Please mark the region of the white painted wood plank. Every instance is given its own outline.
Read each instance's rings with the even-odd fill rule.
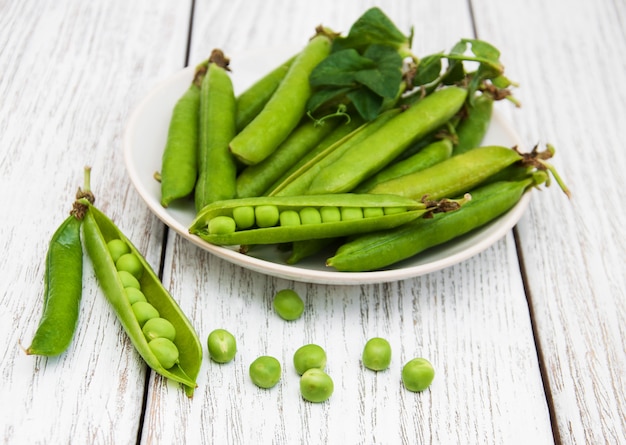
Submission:
[[[623,229],[626,218],[624,207],[614,203],[625,186],[626,156],[623,149],[623,124],[626,120],[626,93],[620,85],[626,80],[625,2],[604,1],[593,2],[535,1],[519,3],[477,0],[474,7],[480,37],[495,41],[507,57],[505,63],[521,84],[522,110],[511,114],[513,121],[527,143],[552,142],[557,148],[556,165],[572,189],[572,198],[569,202],[557,193],[544,193],[536,198],[518,227],[539,343],[556,420],[557,437],[564,443],[620,443],[626,439],[626,350],[624,328],[626,321],[626,286],[625,275],[626,246]],[[502,20],[510,15],[516,20]]]
[[[0,109],[0,196],[2,245],[0,296],[2,309],[0,317],[2,396],[0,419],[2,443],[135,443],[138,434],[145,380],[145,366],[131,346],[96,283],[88,260],[84,267],[84,293],[80,314],[80,325],[69,351],[57,358],[48,359],[25,356],[18,342],[28,345],[37,326],[42,308],[44,261],[48,241],[69,210],[77,187],[81,185],[84,165],[93,165],[92,178],[98,204],[147,255],[149,262],[158,267],[163,228],[140,201],[126,175],[121,154],[120,139],[129,111],[147,90],[146,85],[183,65],[190,5],[180,1],[176,9],[167,1],[126,2],[122,1],[91,2],[75,1],[53,2],[25,1],[0,3],[0,94],[3,100]]]
[[[362,286],[326,286],[287,282],[242,269],[216,258],[170,233],[163,280],[195,322],[203,342],[210,331],[221,326],[236,334],[240,350],[234,362],[221,366],[205,358],[196,394],[191,401],[182,401],[176,387],[157,376],[151,379],[142,441],[149,443],[424,443],[548,443],[553,440],[513,238],[509,235],[478,257],[441,272],[397,283]],[[318,23],[345,29],[372,3],[360,2],[234,2],[227,5],[214,2],[197,2],[190,63],[200,60],[216,46],[228,53],[305,41]],[[416,26],[416,53],[423,54],[449,48],[461,37],[471,35],[470,19],[465,2],[395,3],[385,10],[400,27]],[[298,394],[298,378],[291,364],[292,354],[302,343],[316,342],[328,349],[328,371],[335,380],[335,393],[326,404],[305,403]],[[400,385],[400,366],[414,355],[432,359],[438,373],[432,389],[420,394],[409,393]],[[378,374],[362,369],[359,356],[366,339],[378,335],[388,338],[395,352],[391,369]],[[249,363],[261,354],[275,355],[284,365],[282,383],[269,391],[257,389],[247,377]],[[282,287],[293,287],[306,299],[307,308],[303,319],[288,324],[271,312],[271,297]],[[168,423],[162,420],[181,409],[186,414]]]

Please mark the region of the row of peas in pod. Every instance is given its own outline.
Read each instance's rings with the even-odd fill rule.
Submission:
[[[137,322],[141,328],[151,350],[165,369],[171,368],[179,361],[179,352],[174,342],[176,335],[176,329],[170,321],[160,316],[159,312],[147,299],[142,291],[139,279],[143,272],[143,267],[140,261],[130,250],[127,244],[119,239],[113,239],[107,243],[107,247],[114,262],[120,279],[124,287],[124,291]]]

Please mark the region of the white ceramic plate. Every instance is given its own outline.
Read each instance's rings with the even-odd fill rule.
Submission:
[[[175,103],[187,88],[193,76],[194,67],[190,67],[177,73],[156,86],[135,108],[127,125],[123,140],[123,147],[126,167],[131,180],[140,195],[154,214],[184,238],[217,256],[243,267],[259,272],[286,279],[323,284],[357,284],[387,282],[418,276],[445,268],[465,260],[484,250],[500,239],[518,222],[528,205],[530,197],[528,192],[517,205],[504,215],[478,230],[381,271],[354,273],[338,272],[325,266],[323,256],[311,258],[293,266],[285,263],[286,254],[277,250],[275,246],[259,247],[244,255],[233,249],[210,245],[187,231],[196,213],[191,200],[178,202],[165,209],[160,204],[160,187],[153,174],[160,170],[162,153],[165,143],[170,116]],[[236,92],[240,92],[261,76],[294,54],[296,50],[285,49],[259,50],[233,57],[231,63],[232,77]],[[495,111],[493,120],[484,143],[511,146],[519,144],[519,137]]]

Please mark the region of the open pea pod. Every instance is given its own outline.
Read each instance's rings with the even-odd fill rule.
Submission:
[[[297,241],[340,237],[396,227],[413,220],[436,208],[437,204],[430,203],[426,204],[409,198],[392,195],[378,195],[345,193],[316,195],[259,197],[225,200],[213,203],[203,208],[192,223],[189,231],[210,243],[218,245],[242,245],[283,243]],[[249,212],[249,217],[239,217],[245,211]]]
[[[196,380],[202,361],[202,346],[192,325],[176,302],[164,287],[151,267],[135,247],[108,217],[94,206],[89,206],[83,222],[84,241],[88,253],[94,266],[95,272],[100,285],[136,349],[145,361],[154,371],[167,378],[183,384],[187,395],[191,397],[197,385]],[[151,349],[134,314],[113,260],[107,247],[107,242],[118,238],[125,242],[133,253],[140,261],[143,267],[143,272],[139,280],[143,292],[148,302],[157,309],[161,317],[171,322],[177,330],[174,342],[179,352],[178,363],[166,370]]]

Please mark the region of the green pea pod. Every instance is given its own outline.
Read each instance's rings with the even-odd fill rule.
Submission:
[[[315,239],[332,238],[374,231],[398,226],[415,219],[434,209],[436,206],[393,195],[386,196],[382,195],[331,194],[321,195],[244,198],[217,202],[204,208],[192,223],[188,231],[210,243],[218,245],[239,245],[272,244]],[[235,230],[236,223],[232,222],[226,230],[213,230],[212,221],[236,219],[235,211],[242,208],[263,209],[273,210],[276,214],[274,225],[261,224],[259,219],[250,229]],[[287,212],[300,214],[301,222],[286,224],[279,223],[279,216]],[[322,209],[335,209],[338,217],[326,220],[322,215]],[[376,209],[377,215],[368,217],[364,209]],[[320,212],[319,220],[313,220],[307,214]],[[347,216],[360,213],[358,217]]]
[[[84,218],[83,227],[85,246],[92,262],[99,284],[134,346],[149,367],[164,377],[183,384],[187,395],[191,397],[196,387],[196,380],[202,360],[202,346],[192,325],[175,301],[164,287],[147,261],[111,220],[94,206],[90,206]],[[179,362],[169,369],[165,369],[150,347],[128,300],[114,263],[106,244],[113,239],[120,239],[128,245],[131,251],[139,260],[144,269],[139,279],[142,290],[148,302],[157,310],[161,317],[167,320],[175,327],[176,335],[174,342],[179,352]]]
[[[536,172],[522,180],[513,182],[505,181],[492,183],[475,189],[471,192],[472,199],[455,212],[436,214],[431,219],[422,218],[397,228],[356,237],[339,248],[333,257],[327,259],[327,265],[341,271],[367,271],[378,270],[419,254],[429,248],[440,245],[482,226],[498,217],[513,207],[530,187],[537,186],[545,181],[547,176],[544,172]]]
[[[447,159],[451,156],[453,148],[452,141],[448,138],[433,142],[425,147],[415,154],[408,158],[389,166],[367,180],[354,189],[354,193],[365,193],[369,191],[378,184],[396,178],[423,170]]]
[[[209,61],[208,70],[203,80],[200,95],[200,115],[198,161],[198,178],[196,183],[194,195],[196,210],[200,209],[211,202],[235,197],[237,168],[235,160],[230,153],[228,146],[236,132],[235,125],[236,103],[232,81],[227,71],[228,61],[220,50],[214,50]]]
[[[237,97],[236,129],[238,133],[253,120],[256,115],[262,110],[282,81],[294,60],[294,56],[262,77],[240,94]]]
[[[306,120],[298,126],[280,146],[269,156],[258,164],[246,167],[238,176],[236,182],[237,190],[236,194],[238,198],[260,196],[288,169],[311,150],[333,131],[337,124],[336,122],[326,122],[321,125],[306,117]]]
[[[332,39],[329,34],[322,32],[311,39],[307,45],[296,57],[282,81],[272,96],[264,107],[259,113],[230,143],[230,150],[241,162],[247,165],[257,164],[268,156],[282,143],[298,124],[305,114],[306,103],[311,93],[311,87],[309,83],[309,75],[318,63],[330,54]]]
[[[168,207],[174,200],[186,197],[193,192],[198,174],[197,160],[199,111],[200,101],[200,87],[207,67],[205,61],[196,68],[193,82],[175,104],[169,124],[166,143],[162,157],[162,163],[160,175],[161,195],[161,206]]]
[[[439,199],[445,197],[453,197],[467,192],[506,167],[524,159],[516,150],[500,146],[486,146],[471,150],[465,153],[450,158],[426,169],[381,183],[371,189],[369,193],[395,194],[421,200],[425,195],[432,199]]]
[[[82,276],[83,258],[80,234],[81,220],[71,214],[59,227],[52,236],[46,258],[44,289],[44,306],[41,320],[30,346],[26,350],[27,354],[50,356],[55,356],[65,351],[71,342],[77,323],[82,292]]]
[[[370,137],[353,146],[331,165],[323,170],[315,177],[307,191],[308,194],[340,193],[352,191],[358,184],[379,171],[387,165],[403,151],[413,143],[449,121],[461,108],[467,96],[467,92],[464,88],[452,87],[447,87],[429,95],[393,118],[378,131],[374,132]]]
[[[356,127],[350,132],[315,154],[312,158],[295,169],[276,186],[272,190],[269,194],[271,196],[289,196],[302,195],[306,194],[310,187],[311,183],[320,173],[329,168],[343,156],[343,154],[352,149],[356,145],[370,137],[392,119],[400,113],[400,109],[389,109],[378,116],[372,121],[366,122]]]
[[[322,252],[326,248],[338,241],[334,238],[325,238],[323,239],[317,239],[297,241],[292,243],[291,252],[290,256],[286,260],[286,264],[296,264],[302,260]]]
[[[457,155],[480,146],[488,130],[491,120],[494,101],[492,96],[488,94],[482,94],[474,99],[471,104],[467,104],[467,115],[458,123],[456,131],[457,141],[453,149],[453,155]]]

